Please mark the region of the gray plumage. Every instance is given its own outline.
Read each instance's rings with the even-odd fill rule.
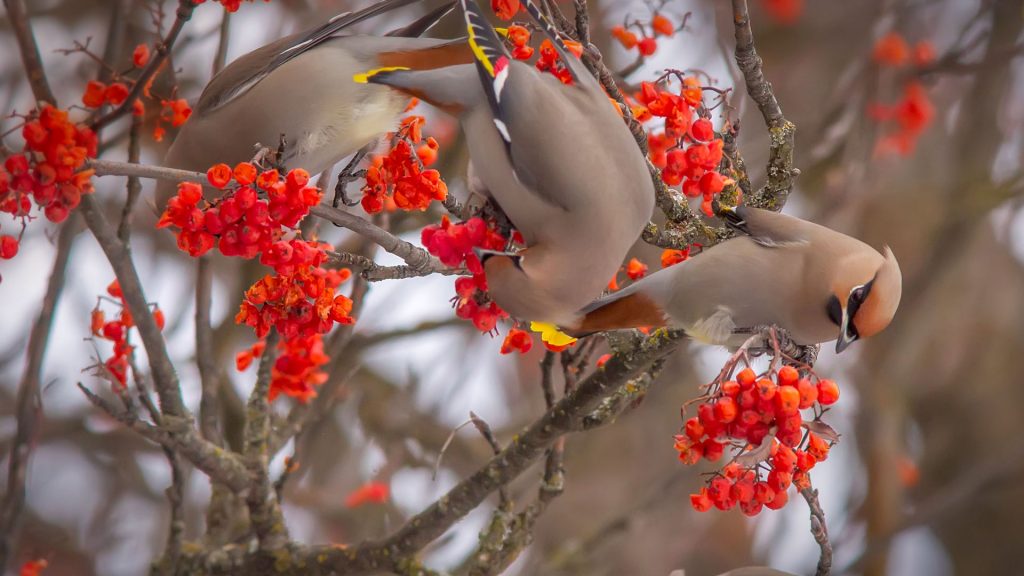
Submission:
[[[682,263],[657,272],[616,293],[600,299],[583,309],[584,321],[575,326],[577,333],[628,327],[630,317],[657,312],[668,326],[684,329],[694,339],[735,348],[750,336],[742,330],[772,324],[786,329],[798,344],[810,345],[836,339],[842,328],[854,327],[852,340],[873,334],[887,326],[900,300],[901,286],[898,264],[887,247],[884,255],[859,240],[804,220],[763,210],[741,208],[736,211],[746,234],[723,242]],[[829,305],[834,298],[834,316],[830,316]],[[847,309],[854,315],[846,319]]]
[[[205,88],[188,121],[182,127],[166,155],[165,166],[202,172],[220,161],[232,165],[253,158],[257,144],[276,150],[283,133],[287,142],[284,161],[288,167],[301,167],[316,175],[398,125],[397,120],[410,98],[384,87],[352,82],[352,75],[380,66],[378,55],[409,53],[453,43],[445,40],[388,36],[344,35],[349,26],[372,16],[419,0],[385,0],[363,10],[340,16],[317,28],[283,38],[240,57],[215,76]],[[419,34],[452,7],[450,2],[397,34]],[[173,192],[174,184],[161,184],[157,194],[161,206]]]
[[[473,2],[462,1],[469,18],[470,34],[491,61],[427,71],[383,73],[369,80],[399,88],[459,115],[474,168],[474,175],[522,234],[528,247],[518,258],[490,257],[485,262],[490,292],[495,301],[516,318],[559,323],[574,322],[580,308],[603,291],[650,218],[655,198],[646,162],[627,127],[595,79],[574,56],[562,57],[578,79],[571,87],[523,62],[511,61]]]

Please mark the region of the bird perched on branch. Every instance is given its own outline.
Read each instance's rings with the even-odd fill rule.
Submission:
[[[188,121],[184,124],[167,153],[165,166],[202,172],[217,163],[234,164],[252,159],[257,143],[275,149],[282,135],[287,139],[283,164],[317,174],[396,127],[398,120],[410,97],[384,87],[354,83],[352,75],[371,69],[395,67],[421,69],[472,62],[474,58],[466,39],[448,40],[417,38],[455,7],[451,0],[414,22],[383,37],[348,34],[350,27],[366,19],[422,0],[383,0],[361,10],[339,15],[319,27],[277,40],[238,58],[223,69],[206,86]],[[158,204],[162,206],[173,193],[173,182],[158,187]]]
[[[618,292],[602,297],[583,309],[583,319],[564,331],[577,336],[603,331],[646,326],[666,326],[680,328],[699,341],[733,347],[741,345],[751,334],[751,329],[773,325],[784,328],[798,345],[810,345],[836,339],[839,353],[856,340],[872,336],[889,325],[901,300],[902,278],[897,260],[888,246],[881,253],[857,239],[795,217],[747,207],[724,211],[725,222],[742,234],[703,251],[699,256],[655,273]]]
[[[475,0],[460,0],[476,64],[421,70],[383,70],[367,74],[359,79],[391,87],[420,98],[457,116],[465,133],[475,176],[524,238],[527,248],[517,253],[481,252],[491,297],[510,314],[521,319],[566,324],[576,321],[579,309],[601,293],[650,218],[654,203],[654,191],[644,158],[627,127],[598,82],[569,50],[532,1],[523,4],[552,42],[572,78],[571,86],[512,58]]]

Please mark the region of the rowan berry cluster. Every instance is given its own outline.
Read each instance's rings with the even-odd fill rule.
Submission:
[[[335,324],[353,325],[356,319],[351,316],[352,302],[347,296],[336,294],[336,289],[351,276],[348,270],[328,270],[323,268],[330,245],[298,239],[276,242],[261,258],[261,262],[274,267],[276,274],[264,276],[249,288],[235,318],[236,323],[251,326],[259,339],[265,337],[273,326],[287,340],[310,337],[329,332]]]
[[[642,22],[638,20],[627,20],[624,24],[613,27],[610,34],[627,50],[636,49],[640,56],[645,57],[653,55],[657,50],[657,36],[671,37],[678,31],[672,20],[663,14],[655,12],[650,22]],[[638,32],[633,32],[634,28]]]
[[[107,294],[116,300],[120,307],[116,319],[108,321],[99,301],[91,314],[91,330],[94,336],[113,343],[113,355],[104,362],[101,369],[110,380],[123,388],[127,385],[127,378],[134,346],[129,343],[129,331],[135,325],[128,308],[118,281],[114,280],[107,288]],[[154,305],[152,314],[157,327],[162,330],[165,324],[164,313]]]
[[[105,105],[118,106],[124,103],[130,94],[132,81],[116,75],[117,81],[106,83],[94,80],[88,82],[81,100],[83,105],[88,108],[99,108]],[[153,137],[156,142],[161,142],[166,132],[164,124],[170,124],[175,127],[181,127],[193,112],[186,99],[160,99],[161,111],[157,117],[153,132]],[[150,56],[149,46],[140,43],[133,51],[132,60],[134,68],[142,68],[148,63]],[[140,97],[132,101],[132,115],[143,117],[146,109],[142,98],[154,98],[150,91],[150,85],[146,84]]]
[[[23,150],[6,157],[0,169],[0,211],[26,222],[34,205],[40,209],[48,220],[57,223],[62,222],[79,203],[82,195],[93,192],[92,170],[81,170],[87,159],[96,156],[97,139],[93,131],[86,126],[69,122],[67,112],[44,103],[41,108],[25,117],[22,133],[25,143]],[[8,234],[0,234],[0,259],[11,259],[18,253],[19,238]]]
[[[270,401],[275,400],[278,395],[282,394],[295,398],[304,404],[316,395],[316,388],[327,381],[327,374],[320,368],[331,360],[324,352],[322,334],[315,334],[310,336],[284,340],[278,344],[279,354],[271,370],[271,379],[268,396]]]
[[[721,470],[714,473],[701,491],[691,496],[691,503],[696,510],[705,511],[713,507],[726,511],[738,505],[743,514],[757,515],[764,508],[779,509],[788,501],[787,489],[793,484],[800,490],[809,486],[808,472],[819,462],[826,459],[831,445],[838,438],[834,431],[820,420],[825,408],[838,400],[839,388],[832,380],[803,377],[792,366],[783,366],[776,372],[770,371],[759,376],[749,367],[739,372],[735,379],[715,383],[698,408],[697,416],[686,419],[682,433],[674,438],[680,461],[692,465],[703,459],[717,463],[730,448],[735,456]],[[806,421],[800,410],[812,410]]]
[[[443,201],[447,198],[447,186],[436,169],[423,169],[436,161],[439,145],[432,136],[424,139],[422,133],[425,117],[412,115],[403,119],[399,130],[391,136],[392,147],[384,154],[371,156],[366,172],[361,203],[366,212],[372,214],[380,212],[386,208],[390,211],[396,208],[408,211],[415,210],[426,210],[434,200]]]
[[[716,138],[711,121],[706,117],[697,115],[696,110],[702,106],[703,91],[698,80],[693,77],[682,78],[682,86],[679,94],[658,88],[655,84],[644,82],[636,98],[639,104],[633,107],[634,116],[641,122],[646,122],[655,117],[664,118],[664,130],[660,132],[651,131],[648,136],[649,152],[652,163],[662,169],[662,180],[669,186],[681,185],[682,193],[689,198],[702,198],[702,210],[709,216],[713,216],[712,201],[727,186],[734,182],[717,171],[723,157],[724,144],[722,138]]]
[[[225,164],[218,164],[207,171],[207,179],[215,188],[224,188],[233,178],[239,186],[214,202],[208,202],[203,198],[201,186],[194,183],[180,183],[177,196],[172,198],[158,223],[158,228],[175,227],[179,248],[195,257],[201,256],[216,246],[224,255],[251,258],[269,250],[280,238],[287,228],[294,228],[312,207],[319,203],[322,194],[317,188],[308,185],[310,176],[302,169],[291,170],[283,180],[277,170],[267,170],[259,173],[253,164],[245,162],[238,164],[233,170]],[[260,192],[266,195],[266,200],[260,198]]]
[[[482,332],[490,332],[495,328],[497,321],[509,317],[487,294],[487,283],[482,265],[473,248],[502,251],[510,242],[492,225],[479,216],[455,225],[444,215],[440,224],[425,227],[421,234],[421,241],[428,251],[446,265],[452,267],[464,265],[473,276],[457,278],[455,285],[456,290],[455,307],[457,317],[471,320],[476,328]]]
[[[890,154],[909,155],[914,151],[917,141],[935,117],[935,110],[926,90],[920,82],[910,79],[903,84],[903,97],[891,106],[875,103],[870,106],[868,112],[873,119],[890,128],[888,132],[880,137],[876,145],[876,153],[881,155]],[[874,46],[873,58],[880,66],[900,69],[909,66],[920,68],[926,66],[935,60],[935,52],[931,43],[926,41],[917,42],[912,48],[899,33],[892,32],[879,39]]]
[[[314,389],[326,377],[318,368],[328,361],[320,338],[336,324],[353,324],[352,300],[335,292],[351,275],[350,271],[324,268],[331,245],[294,236],[298,224],[321,199],[321,191],[309,184],[309,175],[302,169],[293,169],[283,179],[276,169],[259,171],[252,163],[243,162],[231,168],[225,164],[214,165],[206,174],[211,186],[222,189],[234,181],[232,188],[220,198],[212,202],[204,200],[199,184],[182,183],[158,223],[158,227],[175,227],[179,247],[196,258],[216,246],[223,255],[250,258],[259,256],[260,263],[275,270],[250,286],[234,321],[252,327],[260,343],[236,356],[236,366],[242,371],[263,353],[264,339],[273,327],[281,334],[280,355],[274,364],[270,389],[271,401],[281,393],[306,401],[315,394]]]

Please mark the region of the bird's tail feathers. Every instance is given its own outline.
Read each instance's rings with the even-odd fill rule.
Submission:
[[[620,291],[603,297],[593,302],[581,311],[583,318],[576,327],[562,330],[572,336],[581,337],[599,332],[614,330],[647,327],[661,327],[667,325],[666,313],[657,302],[634,285]]]

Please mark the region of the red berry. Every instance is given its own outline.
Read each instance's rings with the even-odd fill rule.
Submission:
[[[764,504],[767,508],[774,510],[778,510],[785,506],[788,502],[788,493],[785,489],[780,491],[777,491],[773,500]]]
[[[711,498],[709,497],[707,488],[702,488],[700,493],[690,495],[691,506],[698,512],[705,512],[711,509],[713,505]]]
[[[818,381],[818,401],[821,405],[826,406],[833,404],[839,399],[839,387],[834,381],[827,379],[823,379]]]
[[[775,396],[775,404],[779,413],[788,415],[789,414],[797,413],[799,409],[800,399],[799,391],[794,386],[780,386]]]
[[[756,374],[751,368],[747,367],[738,373],[736,377],[737,382],[740,384],[741,388],[745,390],[751,388],[755,384],[756,378]]]
[[[685,433],[692,441],[698,441],[704,436],[704,426],[700,423],[699,419],[694,417],[687,420],[685,426]]]
[[[780,386],[796,386],[799,378],[799,372],[791,366],[784,366],[778,371],[778,375],[777,379]]]
[[[806,378],[802,378],[797,382],[797,387],[800,397],[800,401],[799,408],[802,409],[810,408],[817,401],[819,392],[817,387]]]
[[[657,41],[652,37],[646,37],[641,39],[640,39],[637,45],[638,51],[644,56],[651,56],[657,51]]]
[[[775,382],[767,378],[763,378],[757,382],[757,389],[760,399],[767,401],[773,399],[776,395],[778,387]]]
[[[737,417],[738,411],[738,407],[735,400],[729,396],[721,398],[715,402],[713,410],[715,418],[718,421],[725,424],[731,423]]]
[[[5,259],[10,259],[15,257],[18,252],[19,244],[16,237],[8,235],[0,236],[0,258]]]
[[[740,390],[740,385],[735,381],[727,381],[722,384],[722,391],[724,395],[735,398],[739,394]]]

